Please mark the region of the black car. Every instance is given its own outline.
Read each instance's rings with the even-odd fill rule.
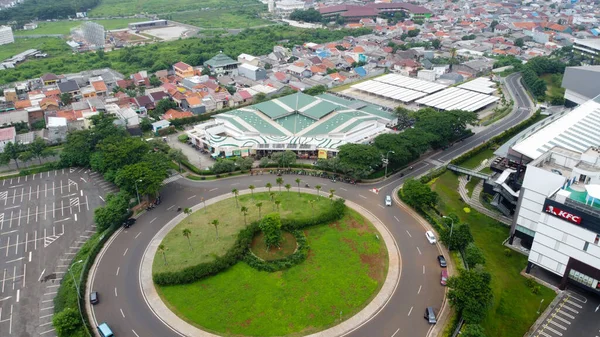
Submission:
[[[136,222],[136,219],[134,218],[130,218],[126,220],[123,224],[124,227],[127,228],[128,228]]]
[[[440,255],[437,257],[440,267],[444,268],[447,267],[447,264],[444,256],[442,255]]]

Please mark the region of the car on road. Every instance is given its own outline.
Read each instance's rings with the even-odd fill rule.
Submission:
[[[436,324],[437,320],[436,319],[435,313],[433,309],[433,307],[427,307],[425,310],[424,318],[428,321],[429,324]]]
[[[388,206],[392,206],[392,200],[390,195],[387,195],[385,199],[385,205]]]
[[[440,281],[441,285],[446,286],[448,278],[448,274],[447,269],[443,269],[441,272],[441,279]]]
[[[435,244],[436,242],[436,238],[433,232],[431,231],[426,231],[426,233],[425,234],[427,239],[430,244]]]
[[[437,259],[439,263],[440,267],[445,268],[447,267],[447,263],[445,257],[442,255],[438,255]]]
[[[136,221],[136,219],[134,218],[130,218],[126,220],[123,224],[124,227],[127,228],[128,228],[133,225]]]
[[[100,336],[105,337],[114,337],[114,335],[112,331],[106,323],[101,323],[97,328],[100,335]]]
[[[98,292],[95,291],[90,293],[90,302],[93,306],[94,305],[100,302],[99,301]]]

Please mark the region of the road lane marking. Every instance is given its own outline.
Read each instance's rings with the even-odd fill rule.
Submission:
[[[393,337],[398,333],[400,329],[398,328],[391,337]]]
[[[347,191],[347,189],[340,187],[341,190],[346,191]]]
[[[368,198],[364,196],[360,194],[359,193],[359,197],[364,198],[362,199],[366,199]]]
[[[419,253],[419,255],[423,255],[422,254],[420,250],[419,247],[416,247]]]
[[[122,313],[123,318],[125,318],[125,316],[122,309],[120,309],[121,315]]]
[[[124,251],[123,256],[125,256],[128,251],[128,248],[126,248],[125,253]]]
[[[406,231],[410,238],[411,237],[412,239],[412,236],[408,230],[406,230]]]
[[[41,274],[39,278],[38,277],[38,281],[42,281],[41,280],[44,274],[46,269],[44,269]]]
[[[189,200],[196,197],[196,195],[195,195],[188,197],[187,200]]]
[[[100,199],[104,202],[105,202],[104,198],[101,196],[99,196]]]
[[[116,272],[116,276],[120,275],[119,274],[120,267],[118,267]]]
[[[114,289],[115,295],[115,297],[118,297],[117,290],[116,286]]]
[[[384,209],[386,208],[382,205],[378,204],[378,206]]]
[[[137,239],[141,233],[140,231],[135,237]]]
[[[139,337],[139,335],[135,332],[136,331],[132,329],[132,333],[133,332],[135,336]]]
[[[412,312],[413,308],[414,307],[411,307],[408,313],[408,316],[410,316]]]
[[[425,265],[423,265],[423,274],[425,274]]]
[[[156,217],[154,218],[149,222],[150,224],[154,222],[157,218]]]
[[[210,192],[215,191],[219,188],[214,188],[210,190],[208,191]]]
[[[417,294],[420,294],[420,292],[422,288],[422,287],[420,284]]]
[[[394,217],[397,222],[401,222],[400,221],[395,215]]]
[[[167,209],[167,210],[171,210],[175,205],[173,205],[168,208]]]

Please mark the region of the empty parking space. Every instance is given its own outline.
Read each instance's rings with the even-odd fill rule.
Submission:
[[[0,336],[20,336],[24,335],[37,336],[56,336],[51,323],[53,311],[53,300],[62,279],[68,272],[68,267],[73,257],[94,231],[93,224],[93,210],[103,204],[104,196],[109,192],[116,192],[114,184],[105,182],[99,174],[80,168],[68,168],[4,180],[0,181]]]

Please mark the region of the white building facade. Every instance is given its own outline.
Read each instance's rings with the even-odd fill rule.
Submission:
[[[8,26],[0,26],[0,45],[8,44],[10,43],[14,43],[14,38],[12,30],[12,28]]]

